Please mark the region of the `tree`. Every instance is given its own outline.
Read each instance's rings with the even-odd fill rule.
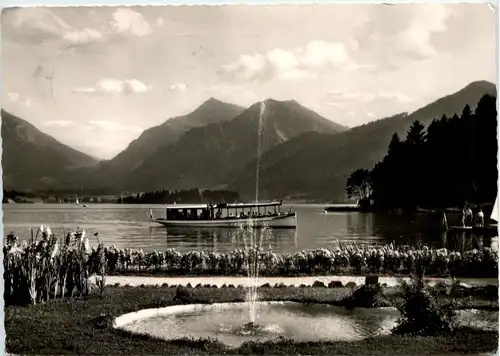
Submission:
[[[370,173],[371,193],[370,197],[379,208],[394,208],[413,209],[417,207],[439,208],[460,206],[465,201],[481,204],[493,202],[497,193],[497,153],[498,147],[496,97],[486,95],[479,102],[474,112],[466,104],[460,116],[456,114],[449,119],[444,115],[438,120],[434,119],[427,129],[418,121],[413,122],[407,133],[406,141],[401,142],[396,134],[392,135],[387,154],[381,162],[377,163]],[[355,187],[360,178],[353,176],[349,185],[352,192],[356,193]]]
[[[412,123],[412,124],[408,132],[406,142],[411,145],[419,145],[424,143],[425,137],[425,126],[422,124],[417,120]]]
[[[358,169],[351,174],[347,181],[346,188],[347,195],[349,199],[355,198],[361,201],[369,198],[371,194],[371,181],[370,172],[365,169]]]
[[[389,144],[388,153],[389,156],[397,155],[400,153],[401,147],[401,142],[398,134],[396,133],[394,133]]]

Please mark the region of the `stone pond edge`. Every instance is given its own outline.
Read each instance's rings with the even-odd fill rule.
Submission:
[[[179,313],[194,312],[207,309],[230,309],[235,306],[248,304],[245,302],[229,302],[227,303],[199,304],[193,304],[175,305],[159,308],[144,309],[134,312],[127,313],[116,317],[113,323],[113,328],[117,329],[121,329],[126,325],[138,321],[154,317],[159,317],[178,314]],[[292,304],[297,302],[279,301],[262,301],[264,302],[256,302],[261,305],[277,305]]]

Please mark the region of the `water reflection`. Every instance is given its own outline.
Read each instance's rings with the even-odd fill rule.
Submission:
[[[165,237],[165,248],[174,248],[182,250],[187,249],[194,249],[206,251],[222,252],[232,249],[244,249],[244,241],[238,233],[237,229],[221,228],[209,228],[161,227],[150,227],[151,235],[161,232]],[[283,251],[290,247],[295,251],[298,249],[298,233],[297,229],[290,229],[285,232],[270,229],[267,234],[261,229],[256,229],[255,234],[262,234],[262,242],[265,249],[271,249],[274,251]]]
[[[356,214],[346,214],[347,219],[346,220],[346,230],[349,234],[354,236],[359,235],[373,235],[372,214],[368,213],[358,213]]]

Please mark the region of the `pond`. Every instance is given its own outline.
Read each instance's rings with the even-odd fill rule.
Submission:
[[[159,311],[161,315],[134,321],[124,325],[125,329],[134,333],[148,334],[163,339],[176,339],[184,337],[203,338],[216,338],[228,346],[237,347],[247,341],[265,341],[282,337],[299,341],[351,341],[388,334],[398,321],[399,313],[395,308],[357,308],[350,310],[341,307],[318,304],[305,305],[293,302],[262,302],[258,304],[258,314],[255,324],[249,323],[250,306],[246,303],[224,303],[208,305],[189,305],[180,307],[181,311],[168,312],[168,308]],[[459,325],[473,326],[487,330],[496,330],[498,326],[498,312],[466,310],[458,314]]]

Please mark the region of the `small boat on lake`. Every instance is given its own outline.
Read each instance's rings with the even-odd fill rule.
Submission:
[[[296,228],[297,224],[297,214],[291,209],[287,212],[281,210],[282,201],[275,201],[271,202],[245,203],[198,204],[170,204],[165,206],[165,218],[155,218],[150,210],[150,220],[168,227],[231,227],[250,226],[256,228],[266,227],[277,228]]]

